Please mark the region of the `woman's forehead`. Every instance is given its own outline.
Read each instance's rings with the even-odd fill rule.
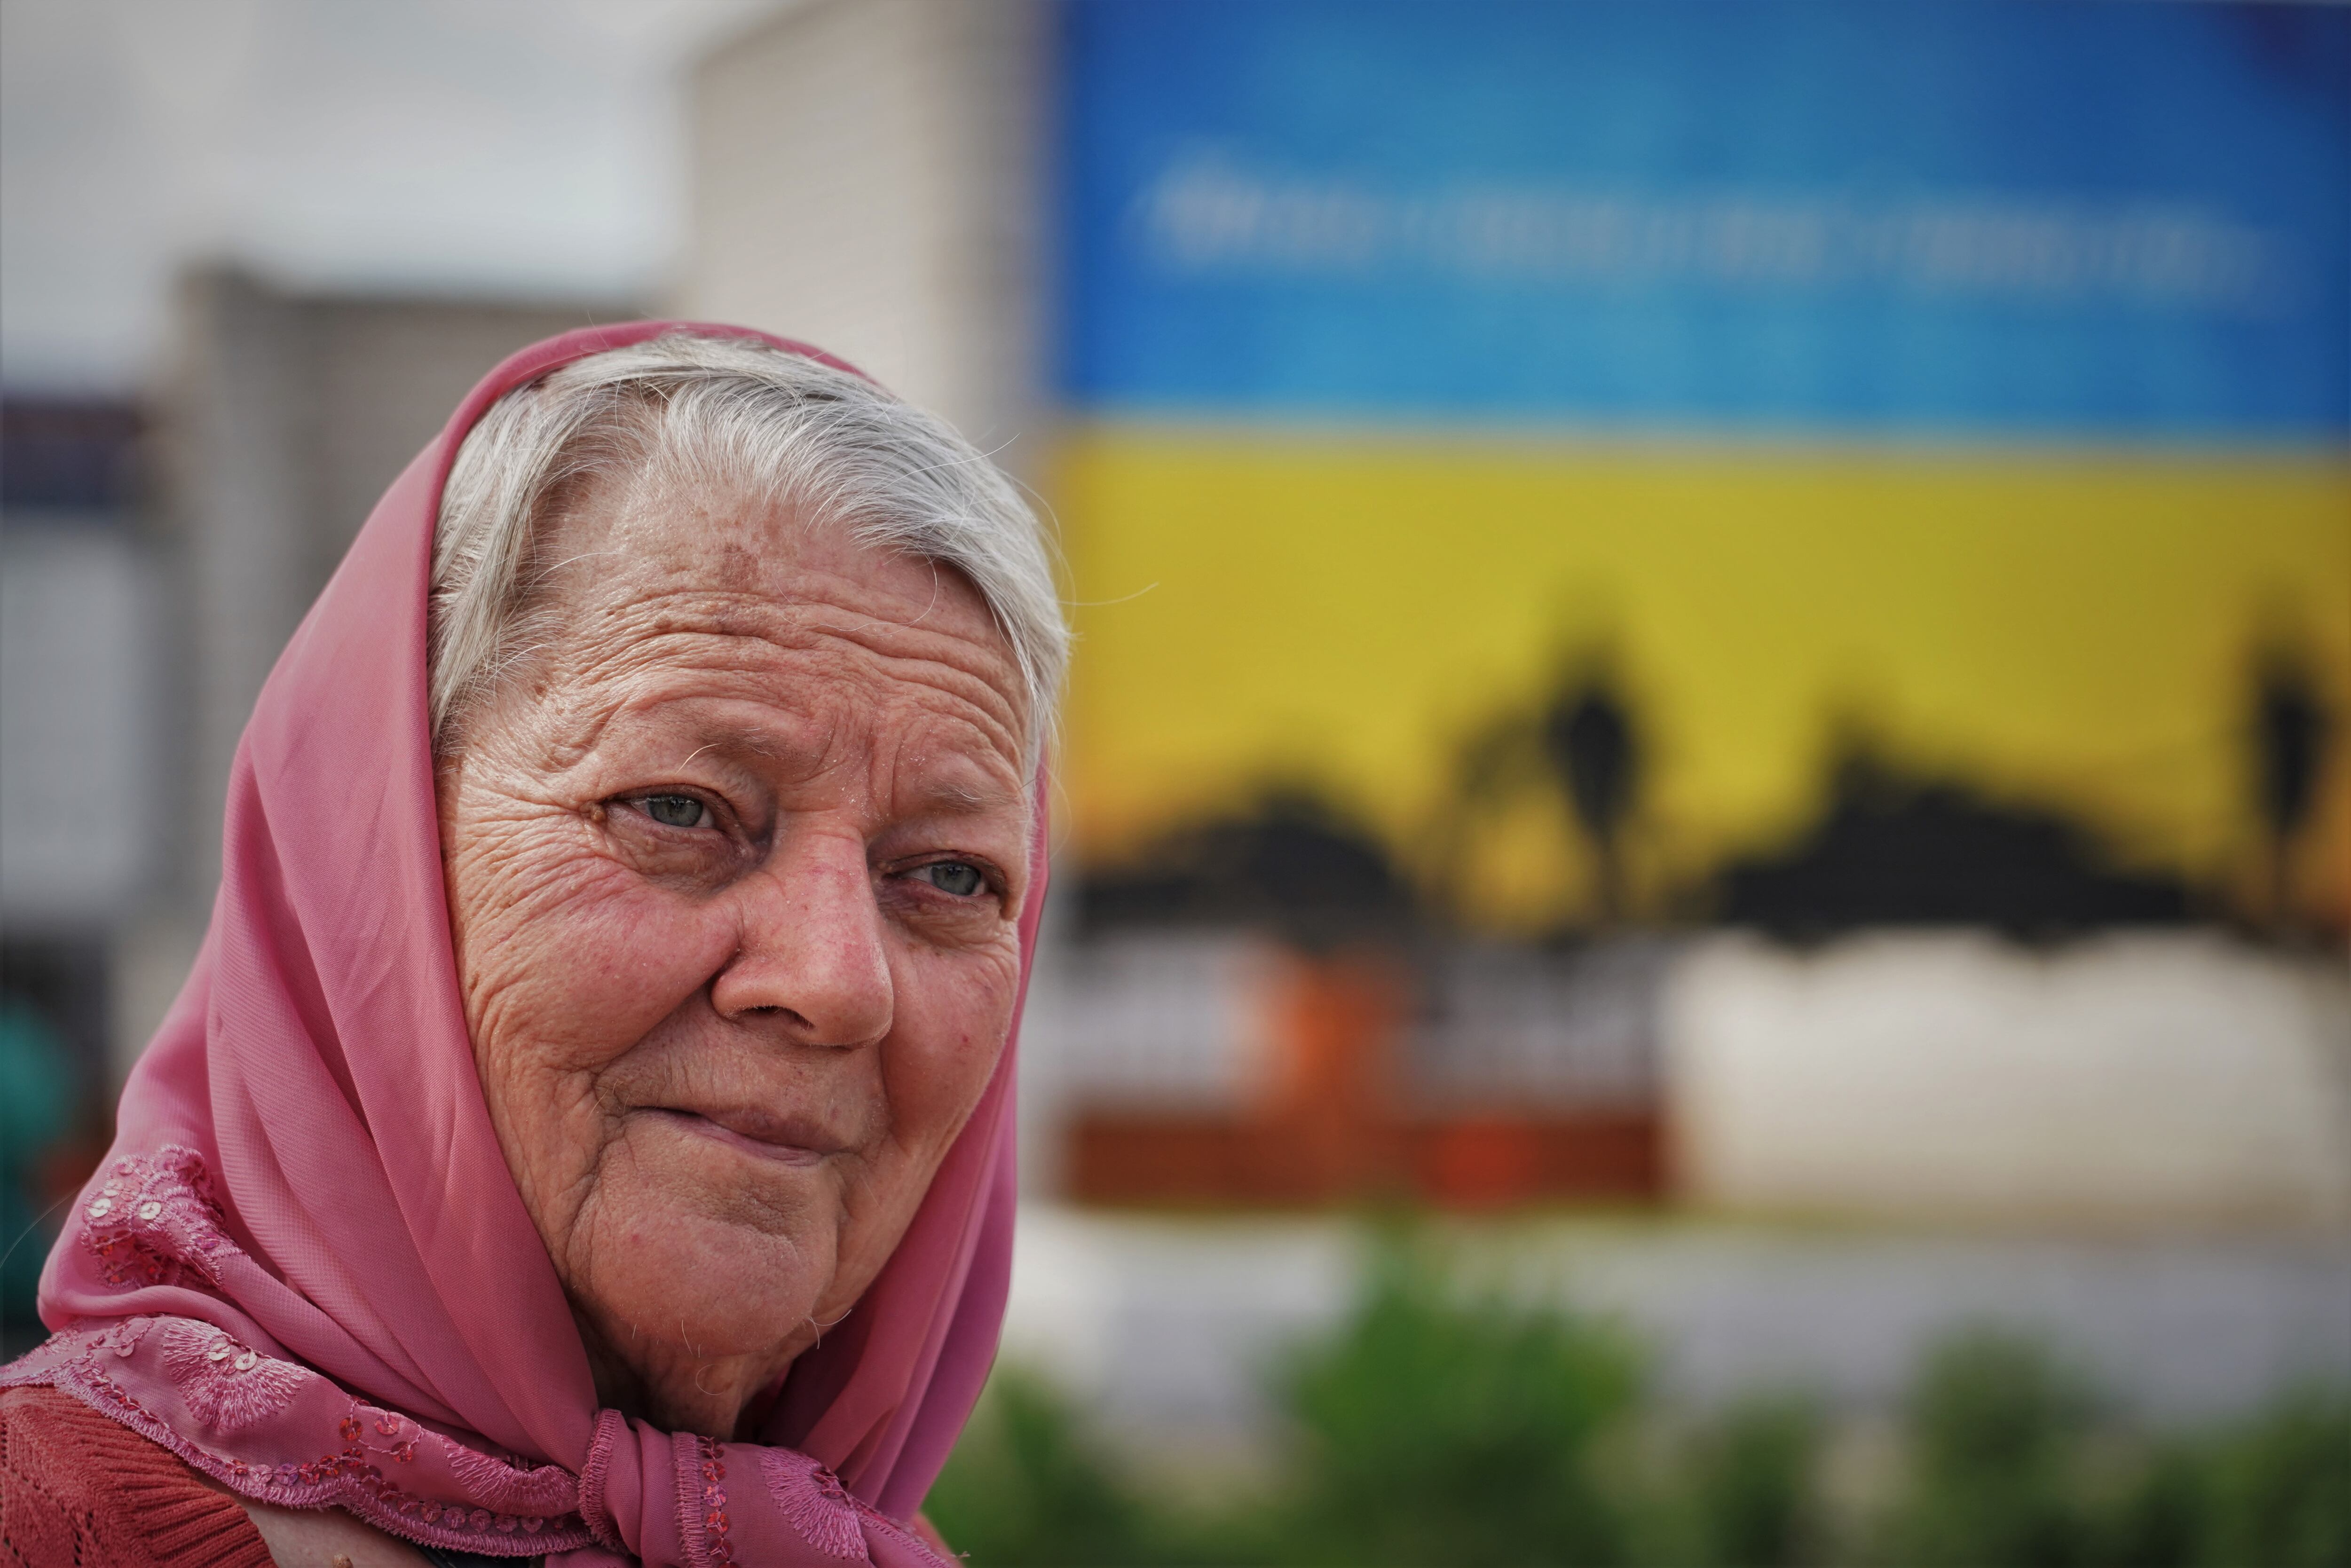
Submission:
[[[954,566],[860,538],[854,528],[794,501],[743,494],[735,487],[646,479],[601,486],[559,519],[540,550],[546,572],[559,572],[575,559],[632,575],[737,591],[795,593],[801,579],[811,574],[854,586],[862,595],[925,618],[944,614],[994,625],[981,594]]]
[[[556,521],[539,545],[536,598],[606,617],[627,614],[636,604],[704,605],[707,615],[733,622],[759,622],[759,611],[832,607],[872,622],[923,629],[992,652],[1008,667],[1018,667],[1011,645],[977,588],[954,565],[860,539],[848,526],[809,515],[798,506],[695,486],[607,486]]]
[[[559,748],[572,751],[617,719],[631,732],[656,723],[732,754],[820,755],[862,736],[867,745],[904,750],[896,770],[934,774],[963,756],[964,789],[994,795],[1002,770],[1018,781],[1026,747],[1025,689],[1011,647],[977,592],[954,568],[858,541],[842,529],[716,508],[702,517],[673,513],[664,526],[582,515],[554,539],[530,630],[567,737]]]

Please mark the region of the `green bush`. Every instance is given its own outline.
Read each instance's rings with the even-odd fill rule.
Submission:
[[[1384,1249],[1354,1315],[1332,1338],[1296,1357],[1278,1384],[1280,1400],[1300,1440],[1288,1511],[1289,1561],[1424,1568],[1431,1564],[1614,1564],[1627,1555],[1626,1513],[1598,1471],[1601,1443],[1634,1409],[1638,1384],[1638,1362],[1623,1339],[1580,1317],[1458,1297],[1426,1249],[1405,1241]]]
[[[996,1372],[971,1425],[925,1504],[925,1511],[948,1542],[977,1564],[1032,1568],[1107,1568],[1168,1561],[1155,1552],[1152,1513],[1106,1463],[1064,1398],[1040,1377],[1015,1366]]]
[[[2002,1333],[1980,1332],[1959,1335],[1931,1353],[1913,1395],[1907,1420],[1911,1481],[1893,1523],[1894,1556],[1907,1568],[2072,1568],[2089,1560],[2091,1542],[2076,1477],[2079,1444],[2088,1429],[2089,1404],[2082,1390],[2038,1346]]]
[[[2097,1431],[2088,1394],[2043,1351],[2012,1336],[1977,1333],[1949,1341],[1929,1356],[1913,1399],[1908,1439],[1912,1480],[1893,1521],[1894,1561],[1912,1568],[2351,1568],[2351,1398],[2314,1390],[2292,1392],[2245,1422],[2202,1437],[2129,1445],[2126,1434]],[[2096,1484],[2089,1452],[2098,1437],[2132,1452],[2117,1483]]]
[[[2094,1560],[2104,1568],[2196,1568],[2201,1554],[2200,1538],[2206,1531],[2208,1486],[2205,1456],[2197,1444],[2170,1440],[2141,1451],[2096,1513]]]
[[[1641,1361],[1622,1336],[1583,1317],[1465,1294],[1427,1247],[1392,1237],[1350,1319],[1280,1364],[1270,1387],[1294,1438],[1287,1458],[1252,1496],[1220,1508],[1182,1507],[1121,1474],[1065,1399],[1032,1373],[1002,1367],[925,1508],[948,1541],[978,1568],[1300,1568],[1343,1563],[1374,1568],[1647,1564],[1654,1568],[1791,1568],[1838,1560],[1818,1484],[1823,1425],[1817,1406],[1788,1397],[1736,1405],[1667,1444],[1639,1405]],[[1893,1568],[2351,1568],[2351,1396],[2305,1390],[2220,1430],[2154,1441],[2099,1420],[2087,1389],[2029,1341],[1977,1332],[1943,1343],[1926,1356],[1906,1416],[1907,1479],[1852,1542]]]
[[[1822,1425],[1816,1406],[1801,1398],[1767,1396],[1737,1404],[1697,1435],[1683,1451],[1679,1486],[1667,1479],[1668,1506],[1685,1523],[1663,1538],[1687,1543],[1675,1559],[1710,1568],[1788,1568],[1821,1559],[1826,1546],[1814,1478],[1821,1445]]]
[[[2305,1391],[2283,1399],[2261,1416],[2225,1436],[2215,1445],[2210,1459],[2203,1562],[2211,1568],[2351,1568],[2351,1396]]]

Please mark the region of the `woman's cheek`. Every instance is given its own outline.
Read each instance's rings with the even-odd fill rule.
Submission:
[[[893,980],[900,1013],[884,1067],[893,1122],[903,1143],[917,1145],[944,1142],[967,1118],[994,1070],[1009,1032],[1019,973],[1017,939],[996,951],[912,955],[907,971]]]
[[[596,1066],[628,1050],[696,991],[726,955],[726,937],[710,911],[653,886],[607,860],[584,859],[565,878],[550,879],[538,911],[513,929],[513,959],[528,989],[538,1031],[569,1066]]]

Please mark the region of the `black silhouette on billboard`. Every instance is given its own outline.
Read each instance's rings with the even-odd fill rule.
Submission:
[[[2189,918],[2194,902],[2187,883],[2174,877],[2116,868],[2085,828],[2053,809],[1997,800],[1962,781],[1909,774],[1865,750],[1855,750],[1832,768],[1824,810],[1796,841],[1779,851],[1734,860],[1718,876],[1712,913],[1722,923],[1756,927],[1792,941],[1816,941],[1870,926],[1986,926],[2026,941],[2062,938],[2101,927],[2177,924]]]
[[[1568,878],[1550,936],[1571,942],[1648,924],[1729,924],[1809,944],[1869,927],[1975,926],[2031,942],[2063,940],[2104,928],[2170,925],[2227,916],[2222,890],[2120,861],[2088,821],[2048,803],[1998,794],[1964,777],[1903,767],[1861,727],[1850,727],[1823,773],[1818,810],[1791,840],[1732,855],[1709,871],[1635,900],[1625,865],[1645,822],[1645,723],[1611,659],[1589,658],[1567,664],[1548,690],[1485,718],[1457,745],[1447,794],[1413,842],[1398,844],[1309,786],[1263,788],[1230,810],[1176,829],[1117,864],[1091,869],[1081,884],[1081,928],[1088,933],[1151,925],[1260,927],[1312,951],[1479,924],[1464,871],[1475,839],[1541,800],[1589,847],[1594,874],[1584,892]],[[2262,858],[2260,897],[2273,930],[2294,929],[2294,852],[2317,815],[2334,720],[2307,662],[2274,651],[2255,660],[2241,730]]]

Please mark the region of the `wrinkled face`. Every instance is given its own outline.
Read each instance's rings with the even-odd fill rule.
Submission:
[[[1030,828],[1018,666],[976,591],[949,570],[868,549],[762,505],[613,488],[580,507],[552,539],[542,650],[473,707],[439,780],[442,833],[461,985],[486,1099],[508,1164],[574,1303],[607,1393],[688,1426],[726,1428],[695,1396],[768,1382],[857,1300],[891,1252],[998,1062],[1016,1005]]]

